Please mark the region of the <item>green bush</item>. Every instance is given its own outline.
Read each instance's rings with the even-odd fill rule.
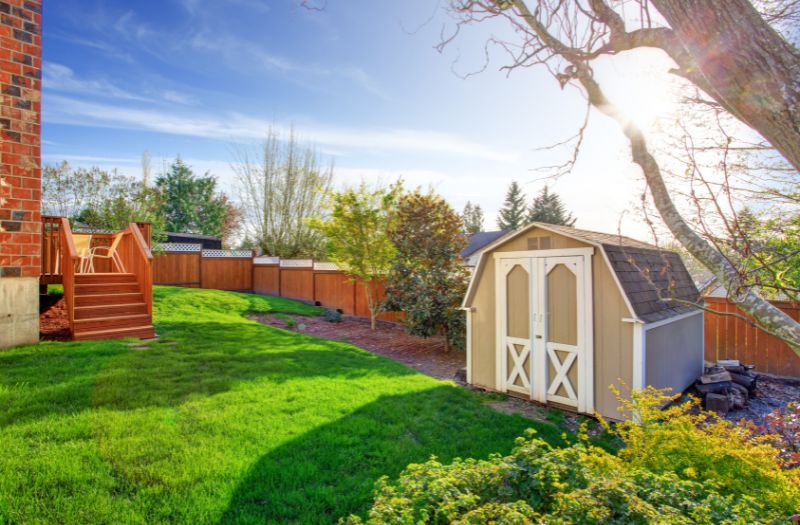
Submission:
[[[664,401],[663,393],[650,390],[634,394],[634,400],[626,404],[626,410],[635,410],[635,422],[622,423],[613,431],[626,445],[617,456],[590,444],[585,437],[567,448],[554,448],[532,434],[518,440],[518,445],[509,456],[492,455],[488,460],[457,460],[445,466],[434,458],[424,464],[410,464],[395,483],[384,477],[376,484],[375,501],[365,521],[370,524],[475,524],[492,523],[605,524],[776,523],[799,511],[800,493],[797,471],[781,470],[774,448],[749,436],[741,429],[703,413],[697,414],[692,403],[659,410]],[[353,525],[364,521],[353,515],[343,522]]]
[[[324,319],[329,322],[334,323],[338,323],[342,322],[342,313],[335,309],[329,308],[324,311]]]

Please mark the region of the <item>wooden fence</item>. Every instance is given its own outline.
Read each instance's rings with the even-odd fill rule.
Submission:
[[[754,327],[740,318],[730,315],[716,315],[712,313],[705,313],[705,358],[709,361],[715,361],[719,359],[737,359],[745,363],[755,365],[757,371],[788,377],[800,377],[800,358],[782,341]],[[708,308],[718,312],[746,316],[738,307],[725,298],[706,297],[705,301]],[[800,320],[800,304],[776,300],[773,304],[796,320]]]
[[[252,253],[246,251],[202,250],[199,245],[177,244],[168,246],[166,251],[155,254],[153,265],[154,284],[238,291],[249,291],[315,303],[328,308],[338,309],[347,315],[368,317],[367,299],[363,283],[354,281],[330,263],[315,262],[311,260],[283,260],[271,257],[253,257]],[[401,314],[396,312],[383,312],[378,319],[395,322],[401,319]],[[381,296],[383,296],[383,286],[379,284]]]

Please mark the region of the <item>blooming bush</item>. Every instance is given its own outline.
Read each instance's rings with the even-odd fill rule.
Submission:
[[[445,466],[434,458],[424,464],[410,464],[395,483],[384,477],[377,483],[374,504],[365,521],[370,524],[501,524],[546,523],[550,524],[713,523],[771,523],[784,520],[800,509],[800,486],[797,471],[782,470],[774,448],[748,431],[706,413],[697,413],[690,402],[660,410],[665,400],[663,392],[649,390],[633,393],[633,400],[624,404],[636,417],[611,429],[626,445],[616,456],[589,443],[585,436],[567,448],[555,448],[532,434],[518,439],[517,446],[509,456],[492,455],[488,460],[457,460]],[[344,522],[352,525],[364,522],[353,515]]]

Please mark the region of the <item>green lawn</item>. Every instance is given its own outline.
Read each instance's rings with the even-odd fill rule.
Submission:
[[[493,452],[507,453],[525,428],[536,427],[544,438],[558,442],[561,431],[556,427],[494,412],[475,394],[415,372],[405,366],[346,345],[263,326],[243,317],[250,310],[316,315],[319,309],[287,300],[216,291],[158,287],[155,292],[156,328],[161,340],[137,351],[123,341],[39,344],[0,352],[0,523],[330,523],[351,512],[362,513],[369,507],[373,482],[382,475],[396,476],[406,465],[436,455],[446,462],[456,456],[484,457]]]

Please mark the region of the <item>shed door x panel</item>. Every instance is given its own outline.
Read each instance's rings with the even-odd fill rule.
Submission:
[[[591,374],[586,357],[589,351],[586,335],[587,307],[587,268],[586,259],[581,256],[557,257],[498,258],[497,286],[498,366],[498,389],[520,393],[540,402],[552,402],[586,411],[591,409],[591,393],[585,377]]]

